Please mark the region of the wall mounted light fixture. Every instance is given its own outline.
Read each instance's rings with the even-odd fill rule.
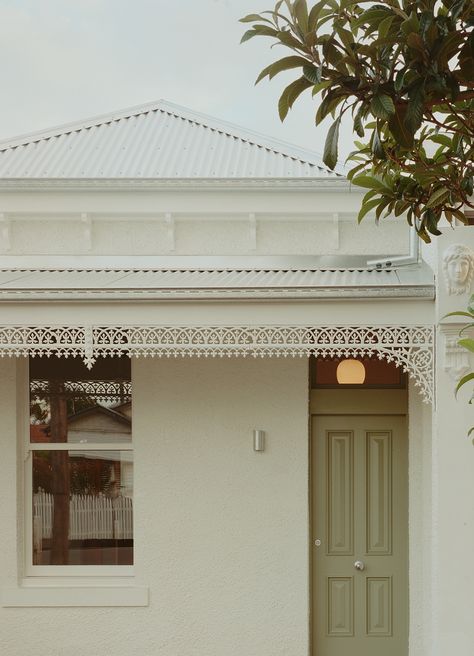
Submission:
[[[265,450],[265,431],[261,430],[254,430],[253,433],[253,445],[254,451],[260,452]]]

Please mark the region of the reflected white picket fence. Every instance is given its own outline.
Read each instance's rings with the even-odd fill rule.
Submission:
[[[71,495],[69,517],[69,540],[98,539],[133,539],[133,503],[131,498],[122,496],[111,498],[101,494],[99,495]],[[33,494],[34,543],[38,544],[44,538],[51,538],[54,512],[54,500],[53,495],[43,491]]]

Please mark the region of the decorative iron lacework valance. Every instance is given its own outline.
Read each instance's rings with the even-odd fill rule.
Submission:
[[[233,357],[307,357],[311,356],[338,357],[376,356],[400,366],[411,376],[426,402],[431,403],[433,399],[434,371],[434,327],[430,326],[266,326],[33,326],[0,326],[0,357],[39,356],[80,357],[90,369],[98,357]]]

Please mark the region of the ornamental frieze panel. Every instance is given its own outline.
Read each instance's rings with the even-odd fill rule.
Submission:
[[[434,379],[434,326],[198,326],[6,326],[0,327],[0,356],[19,357],[23,356],[44,357],[80,357],[89,369],[99,357],[357,357],[376,357],[394,363],[410,375],[426,402],[432,402]]]

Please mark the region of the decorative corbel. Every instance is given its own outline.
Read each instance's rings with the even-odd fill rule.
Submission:
[[[86,213],[81,213],[81,220],[83,236],[84,246],[85,250],[89,252],[92,250],[92,221],[90,215]]]
[[[1,252],[6,253],[11,250],[11,222],[2,211],[0,214],[0,223],[1,245]]]
[[[167,238],[167,252],[175,252],[175,224],[174,219],[172,213],[168,212],[165,215],[165,219]]]
[[[257,223],[255,213],[249,213],[248,217],[249,223],[249,251],[255,251],[257,248]]]
[[[339,250],[340,246],[340,232],[339,213],[333,213],[332,216],[333,235],[334,241],[334,250]]]
[[[456,383],[471,370],[469,352],[459,344],[460,337],[458,332],[462,329],[462,325],[453,325],[447,326],[445,325],[441,327],[445,340],[444,357],[444,369],[455,383]]]

